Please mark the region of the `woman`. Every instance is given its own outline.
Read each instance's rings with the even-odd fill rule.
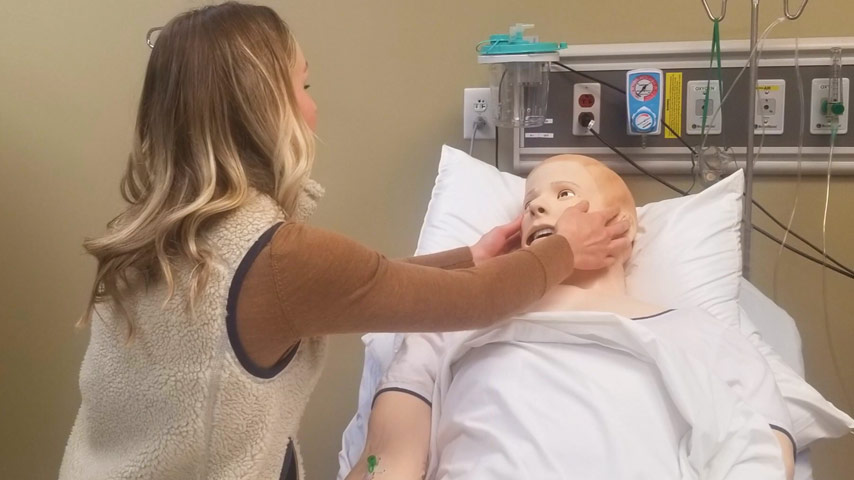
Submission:
[[[627,224],[612,222],[617,211],[589,213],[581,206],[560,219],[553,235],[517,252],[501,255],[519,230],[519,221],[494,230],[472,247],[395,263],[343,237],[300,223],[312,210],[320,189],[308,179],[314,158],[315,106],[307,91],[307,63],[285,23],[269,8],[231,3],[183,13],[168,23],[157,38],[148,65],[138,113],[134,145],[121,186],[128,208],[110,223],[107,233],[84,244],[99,263],[84,323],[91,323],[91,339],[80,373],[82,403],[67,446],[60,473],[61,479],[146,478],[301,478],[294,441],[302,414],[321,370],[326,334],[375,331],[437,331],[483,327],[525,307],[568,276],[573,267],[593,269],[614,261],[611,253],[625,247]]]

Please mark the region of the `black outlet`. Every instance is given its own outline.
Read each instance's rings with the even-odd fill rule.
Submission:
[[[595,115],[591,112],[581,112],[578,117],[579,124],[586,129],[590,123],[590,122],[595,120]]]

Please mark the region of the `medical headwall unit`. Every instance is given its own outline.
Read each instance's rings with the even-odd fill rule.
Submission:
[[[754,163],[756,174],[791,175],[796,173],[801,109],[794,66],[795,39],[766,40],[758,66],[756,93],[753,110],[758,112],[753,123],[748,120],[749,91],[746,72],[732,91],[714,122],[711,115],[746,63],[750,50],[749,42],[741,40],[722,41],[722,92],[715,81],[709,82],[709,43],[704,41],[630,44],[573,45],[561,50],[559,62],[593,79],[552,64],[544,125],[537,127],[511,130],[513,141],[513,169],[519,173],[526,173],[548,156],[565,153],[575,153],[596,156],[620,173],[639,173],[585,129],[592,115],[598,132],[609,142],[653,172],[665,174],[689,174],[693,156],[676,134],[697,151],[703,142],[702,120],[707,84],[710,91],[706,146],[728,147],[735,162],[730,168],[745,167],[748,139],[755,137],[754,153],[762,143],[761,155]],[[840,115],[833,174],[854,175],[854,135],[848,135],[849,83],[854,74],[854,37],[812,38],[799,40],[799,64],[805,96],[805,129],[803,141],[803,172],[808,175],[825,173],[831,130],[821,107],[828,97],[828,82],[834,70],[840,72],[839,94],[844,112]],[[663,73],[663,102],[662,119],[674,132],[662,127],[661,134],[629,135],[626,94],[609,88],[606,83],[626,89],[627,73],[636,69],[660,69]],[[832,67],[831,48],[841,48],[837,68]]]
[[[750,232],[753,174],[824,174],[833,139],[836,158],[832,166],[833,174],[854,174],[854,138],[847,132],[850,80],[854,70],[854,37],[799,40],[764,40],[775,24],[799,18],[809,2],[805,0],[793,12],[787,0],[783,0],[783,16],[760,36],[758,15],[760,0],[752,0],[751,37],[748,41],[719,41],[718,26],[725,19],[727,0],[722,1],[719,17],[714,15],[706,0],[700,0],[710,20],[714,22],[712,61],[717,55],[717,68],[712,68],[708,42],[679,42],[639,44],[575,45],[558,50],[559,59],[550,62],[547,96],[541,126],[516,126],[513,136],[513,165],[516,172],[525,173],[544,158],[561,153],[592,154],[622,173],[639,173],[603,142],[607,142],[653,173],[696,174],[701,183],[709,184],[736,168],[744,168],[746,181],[743,242],[745,276],[749,275]],[[659,100],[648,104],[647,97]]]

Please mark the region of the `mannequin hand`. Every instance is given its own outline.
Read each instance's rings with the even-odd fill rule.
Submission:
[[[473,261],[476,265],[491,258],[507,253],[520,247],[521,243],[521,229],[522,217],[521,215],[513,221],[507,224],[500,226],[494,228],[483,236],[476,244],[470,247],[472,255]]]
[[[582,270],[595,270],[608,267],[614,264],[620,252],[629,247],[630,242],[626,235],[630,226],[628,220],[615,220],[620,210],[614,206],[601,211],[588,213],[590,203],[583,201],[578,204],[567,209],[558,220],[555,230],[557,234],[565,237],[570,244],[574,257],[574,268]]]

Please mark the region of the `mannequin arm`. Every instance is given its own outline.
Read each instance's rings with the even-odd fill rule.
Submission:
[[[431,419],[431,406],[411,394],[395,391],[388,391],[380,394],[377,398],[369,421],[366,447],[360,459],[345,480],[383,479],[420,480],[426,473],[430,437]],[[368,471],[368,459],[371,455],[378,459],[372,477]]]
[[[792,480],[794,476],[794,451],[792,442],[789,437],[775,429],[773,432],[781,447],[782,454],[787,480]]]

